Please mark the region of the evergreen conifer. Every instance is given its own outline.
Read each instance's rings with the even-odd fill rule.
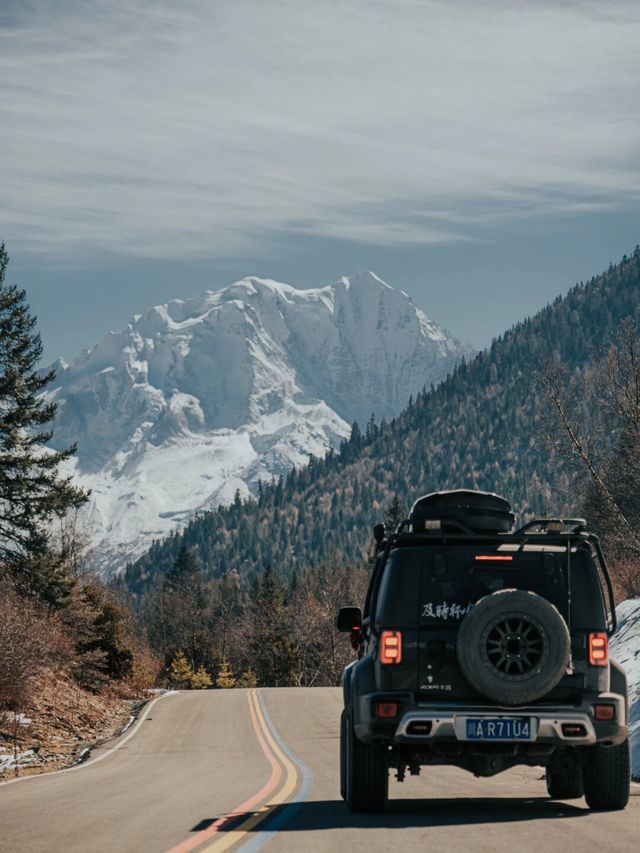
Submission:
[[[184,652],[180,650],[174,656],[171,663],[169,673],[170,683],[174,686],[183,688],[190,684],[194,674],[193,670],[186,658]]]
[[[202,664],[195,673],[193,673],[190,679],[190,684],[192,689],[207,689],[211,688],[213,683],[211,677]]]
[[[182,544],[177,556],[165,577],[165,588],[171,591],[181,591],[187,586],[189,582],[198,571],[198,566],[191,552],[185,544]]]
[[[53,370],[41,372],[37,367],[43,351],[40,337],[36,330],[36,318],[30,314],[25,292],[5,282],[8,256],[3,243],[0,247],[0,562],[6,564],[26,589],[37,594],[50,603],[58,604],[72,584],[66,584],[63,555],[56,556],[50,547],[48,529],[52,519],[82,505],[88,498],[87,493],[73,486],[70,478],[59,477],[59,465],[75,453],[75,446],[57,451],[43,449],[53,436],[49,425],[56,415],[56,405],[41,394],[56,376]]]
[[[230,666],[228,659],[224,658],[220,670],[216,679],[216,687],[218,688],[227,689],[237,687],[237,681]]]
[[[254,622],[250,645],[258,682],[265,685],[276,686],[288,686],[292,684],[292,675],[298,662],[298,651],[292,637],[291,629],[293,618],[286,599],[286,588],[272,566],[268,565],[260,579],[254,603]]]
[[[237,681],[236,686],[242,688],[255,688],[257,685],[257,679],[253,671],[250,667],[239,677]]]
[[[399,495],[396,492],[385,510],[385,525],[388,533],[393,533],[401,522],[406,519],[407,515],[402,501]]]

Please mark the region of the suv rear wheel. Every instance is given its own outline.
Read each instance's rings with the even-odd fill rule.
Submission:
[[[628,802],[630,793],[630,751],[628,739],[616,746],[608,747],[598,745],[588,748],[587,759],[583,772],[586,803],[593,810],[620,810],[625,808]]]
[[[546,783],[549,796],[553,799],[559,800],[578,799],[584,795],[583,767],[575,761],[568,760],[562,763],[558,762],[546,767]]]
[[[388,794],[388,753],[385,748],[361,742],[355,735],[352,718],[343,711],[343,724],[341,728],[341,753],[343,772],[341,772],[341,788],[344,784],[344,798],[351,812],[372,812],[385,810]]]

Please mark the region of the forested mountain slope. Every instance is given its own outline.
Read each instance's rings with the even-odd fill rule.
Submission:
[[[537,389],[535,375],[547,357],[557,357],[571,372],[585,369],[594,354],[609,343],[624,318],[640,322],[640,247],[633,254],[586,284],[576,285],[570,292],[495,340],[489,349],[459,367],[437,387],[421,392],[398,419],[377,426],[370,423],[364,435],[357,428],[339,450],[290,474],[286,480],[261,488],[259,500],[237,501],[229,507],[200,515],[181,533],[153,546],[147,554],[127,569],[125,579],[132,591],[140,591],[171,565],[182,543],[189,547],[212,577],[233,569],[249,576],[269,563],[286,575],[334,556],[352,563],[361,560],[370,538],[371,524],[380,519],[394,492],[408,505],[417,495],[444,488],[463,487],[497,491],[511,500],[518,514],[552,512],[572,509],[558,488],[557,466],[540,440],[540,425],[549,404]],[[576,495],[575,508],[584,496]]]

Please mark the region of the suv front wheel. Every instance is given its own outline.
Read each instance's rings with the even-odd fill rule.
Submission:
[[[625,808],[628,802],[630,793],[630,748],[628,739],[616,746],[606,747],[598,745],[589,748],[586,762],[583,770],[585,796],[588,806],[593,810],[620,810]]]
[[[553,799],[559,800],[578,799],[584,795],[583,767],[579,763],[566,759],[561,762],[555,762],[546,768],[546,783],[549,796]]]
[[[364,743],[356,737],[350,713],[343,712],[341,731],[341,792],[350,811],[355,812],[370,812],[383,811],[386,805],[388,794],[388,751],[383,747]]]

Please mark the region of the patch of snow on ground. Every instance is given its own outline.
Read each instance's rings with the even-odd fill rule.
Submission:
[[[15,757],[12,747],[9,752],[3,747],[0,746],[0,772],[8,770],[15,770],[33,763],[37,760],[37,756],[33,748],[19,753]]]
[[[11,711],[7,711],[4,715],[3,720],[10,722],[16,722],[20,725],[27,726],[31,724],[32,720],[22,713],[15,714],[15,713]]]
[[[616,609],[618,620],[618,628],[611,642],[611,656],[622,665],[627,673],[630,703],[630,722],[633,778],[640,780],[640,599],[631,599],[621,603]]]

